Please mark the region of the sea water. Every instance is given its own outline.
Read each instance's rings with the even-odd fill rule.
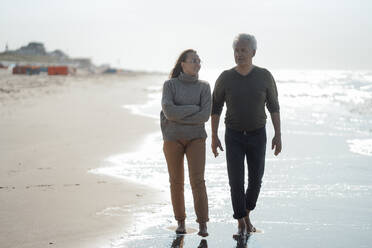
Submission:
[[[312,247],[372,247],[372,72],[363,71],[272,71],[277,83],[281,111],[283,149],[281,154],[275,158],[271,149],[271,140],[273,136],[273,128],[269,116],[267,123],[268,140],[265,173],[262,187],[256,209],[252,213],[252,222],[262,232],[248,236],[245,240],[234,240],[232,236],[236,230],[236,222],[233,218],[224,152],[220,152],[220,156],[215,159],[210,149],[210,138],[207,139],[206,181],[209,203],[208,237],[203,239],[194,233],[179,237],[167,228],[176,225],[171,208],[167,167],[162,151],[162,138],[160,130],[149,135],[137,151],[129,154],[114,154],[103,163],[102,167],[91,172],[119,177],[163,190],[169,200],[145,206],[135,211],[136,222],[129,231],[125,233],[121,239],[114,240],[107,247],[191,247]],[[124,105],[123,108],[130,109],[136,114],[144,115],[159,124],[161,90],[164,79],[157,77],[146,87],[150,100],[145,105]],[[185,168],[185,189],[187,225],[197,229],[186,163]],[[104,210],[101,214],[112,215],[131,210],[131,206],[122,206]],[[200,78],[210,82],[212,90],[219,72],[212,72],[208,74],[201,73]],[[222,117],[218,135],[224,145],[224,125]],[[207,132],[210,137],[210,122],[205,125]]]

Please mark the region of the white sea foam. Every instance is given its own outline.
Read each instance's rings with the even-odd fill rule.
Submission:
[[[159,120],[159,115],[161,108],[160,100],[161,98],[161,86],[159,85],[154,85],[156,86],[151,86],[145,90],[148,92],[148,96],[149,100],[145,103],[143,104],[123,105],[122,107],[130,110],[133,114],[138,115],[149,117],[155,119]]]
[[[372,139],[354,139],[352,140],[348,140],[350,151],[355,153],[368,156],[372,156]]]
[[[143,144],[137,151],[132,153],[118,154],[108,157],[104,162],[106,166],[89,171],[92,173],[102,174],[115,177],[122,178],[135,182],[160,189],[165,189],[168,185],[168,176],[162,151],[161,140],[161,134],[157,132],[147,136]]]

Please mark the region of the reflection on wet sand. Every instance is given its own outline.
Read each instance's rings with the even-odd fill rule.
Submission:
[[[251,236],[250,234],[245,234],[247,235],[234,235],[233,237],[236,241],[236,248],[248,248],[247,243],[248,245],[248,241]],[[184,246],[184,239],[185,235],[176,235],[171,245],[171,248],[183,248]],[[207,248],[208,246],[207,240],[206,239],[202,239],[199,244],[197,248]]]
[[[171,245],[171,248],[183,248],[184,242],[184,237],[186,236],[182,235],[176,235],[176,236],[173,241]],[[197,248],[206,248],[208,247],[207,240],[203,239],[202,239],[199,244]]]
[[[171,245],[171,248],[182,248],[184,243],[184,235],[177,235],[173,241]]]
[[[248,248],[247,243],[248,245],[248,241],[251,236],[252,235],[248,234],[246,235],[234,235],[233,237],[236,241],[236,248]],[[185,235],[176,235],[171,245],[171,248],[183,248],[184,246],[184,239]],[[206,239],[202,239],[199,244],[197,248],[207,248],[208,246],[207,240]]]
[[[236,248],[248,248],[247,243],[248,245],[248,241],[251,236],[250,234],[245,234],[247,235],[234,235],[233,237],[237,242]]]

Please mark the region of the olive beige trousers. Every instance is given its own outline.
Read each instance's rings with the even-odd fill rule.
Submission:
[[[196,139],[188,140],[164,141],[163,149],[167,164],[169,175],[171,198],[175,219],[178,221],[182,221],[186,219],[184,193],[184,156],[186,155],[189,173],[189,177],[194,201],[194,207],[197,218],[195,222],[204,223],[208,221],[208,201],[204,177],[205,167],[205,155],[206,151],[205,144],[205,138],[198,138]]]

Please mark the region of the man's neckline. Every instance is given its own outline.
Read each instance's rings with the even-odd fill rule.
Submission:
[[[246,74],[245,75],[240,73],[241,72],[238,72],[236,68],[238,67],[234,67],[233,70],[239,75],[243,77],[245,77],[249,75],[254,71],[257,66],[253,65],[252,66],[252,67],[250,71]]]

